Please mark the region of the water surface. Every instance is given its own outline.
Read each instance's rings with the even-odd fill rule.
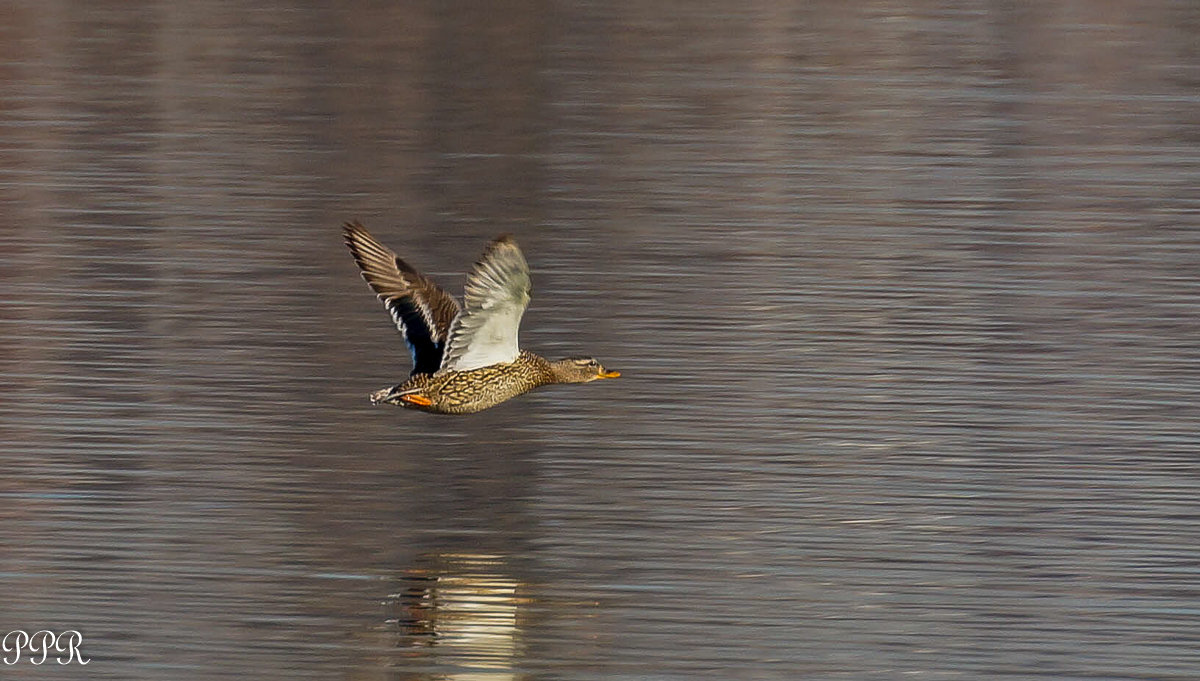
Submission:
[[[1200,550],[1197,546],[1200,261],[1197,9],[1190,3],[791,3],[298,3],[165,2],[134,7],[121,3],[11,3],[0,12],[0,271],[1,624],[10,629],[80,630],[89,666],[5,664],[3,678],[516,680],[523,679],[1192,679],[1200,665]],[[405,350],[342,247],[337,225],[355,217],[454,293],[488,238],[513,231],[534,267],[534,297],[521,338],[527,348],[552,356],[592,354],[624,375],[619,381],[546,389],[466,419],[371,407],[365,396],[407,374]]]

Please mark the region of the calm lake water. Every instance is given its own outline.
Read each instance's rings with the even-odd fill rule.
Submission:
[[[3,679],[331,679],[417,681],[720,679],[1197,679],[1200,666],[1200,6],[1193,2],[437,2],[15,2],[0,6],[0,594],[0,630],[79,630],[88,664],[0,664]],[[534,298],[521,336],[524,347],[551,356],[590,354],[623,373],[621,380],[542,390],[472,417],[450,418],[369,405],[366,395],[407,375],[407,352],[340,242],[339,223],[355,218],[455,294],[488,238],[513,231],[534,268]]]

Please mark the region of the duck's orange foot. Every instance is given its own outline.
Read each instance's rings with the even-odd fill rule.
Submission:
[[[429,398],[419,394],[409,394],[405,395],[401,395],[399,399],[404,402],[417,406],[427,407],[432,405],[434,403]]]

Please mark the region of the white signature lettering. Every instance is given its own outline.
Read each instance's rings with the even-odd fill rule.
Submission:
[[[68,630],[58,634],[49,630],[40,630],[31,635],[23,630],[14,630],[5,635],[0,641],[0,653],[4,653],[0,660],[7,665],[13,665],[20,661],[23,654],[27,654],[28,662],[34,665],[41,665],[46,661],[52,652],[56,653],[55,658],[58,663],[64,665],[69,664],[74,660],[83,665],[90,664],[91,658],[84,659],[80,647],[84,638],[80,632],[73,630]]]

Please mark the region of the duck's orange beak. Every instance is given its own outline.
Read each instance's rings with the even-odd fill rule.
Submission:
[[[621,375],[619,371],[603,371],[598,374],[598,378],[604,379],[615,378],[619,377]]]

